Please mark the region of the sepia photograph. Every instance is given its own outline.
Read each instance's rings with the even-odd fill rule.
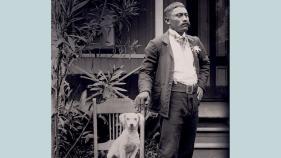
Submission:
[[[230,117],[229,112],[230,86],[230,32],[230,4],[229,0],[51,0],[51,111],[51,141],[52,158],[229,158]]]

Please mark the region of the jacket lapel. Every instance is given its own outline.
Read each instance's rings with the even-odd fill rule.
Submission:
[[[195,40],[190,37],[192,36],[188,35],[187,36],[188,40],[193,56],[195,61],[196,58],[197,60],[197,55],[195,51],[193,50],[194,46],[196,46]]]
[[[195,55],[196,55],[193,50],[193,49],[196,44],[195,45],[195,40],[190,37],[192,36],[188,35],[187,34],[188,41],[192,52],[194,56]]]
[[[167,52],[168,53],[169,53],[174,60],[174,58],[173,53],[171,47],[170,41],[169,38],[169,34],[167,30],[162,37],[162,41],[166,47],[167,49],[166,48]]]
[[[199,68],[197,64],[195,63],[198,63],[198,57],[197,53],[193,50],[194,48],[197,44],[195,40],[189,35],[187,35],[188,41],[191,49],[191,53],[192,51],[194,61],[193,64],[196,69],[197,75],[199,72]]]

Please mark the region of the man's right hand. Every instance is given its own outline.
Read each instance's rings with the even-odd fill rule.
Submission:
[[[150,111],[149,111],[147,115],[147,117],[151,117],[154,118],[158,116],[158,113]]]
[[[149,92],[145,91],[140,93],[139,93],[137,97],[136,96],[135,101],[136,107],[142,109],[149,104],[150,100],[150,97]]]

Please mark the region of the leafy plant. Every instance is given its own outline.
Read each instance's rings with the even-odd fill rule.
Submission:
[[[58,157],[58,155],[63,155],[64,151],[65,153],[68,145],[73,146],[71,139],[75,136],[75,129],[79,129],[78,123],[72,126],[71,122],[75,121],[74,117],[77,118],[76,121],[81,122],[85,121],[77,119],[78,113],[74,112],[70,110],[66,110],[67,105],[71,102],[70,94],[72,91],[66,81],[66,77],[68,73],[68,70],[75,59],[78,58],[84,48],[88,44],[88,40],[83,36],[78,33],[75,28],[85,19],[84,10],[89,2],[89,0],[52,0],[52,30],[55,34],[52,38],[52,43],[56,48],[52,54],[52,99],[53,107],[55,107],[53,111],[53,128],[56,128],[53,130],[52,145],[54,150],[52,150],[52,157]],[[72,128],[69,127],[76,127]]]
[[[73,91],[66,80],[66,78],[69,73],[69,69],[72,65],[73,61],[80,57],[80,56],[86,47],[96,42],[101,34],[101,28],[109,26],[102,21],[106,16],[110,16],[114,19],[114,23],[119,33],[120,36],[123,28],[129,29],[132,17],[138,15],[137,0],[121,0],[117,1],[97,0],[93,1],[87,0],[52,0],[52,30],[54,30],[55,34],[52,38],[52,45],[55,46],[55,51],[52,52],[52,99],[53,107],[55,107],[54,112],[52,115],[53,137],[52,143],[53,149],[52,157],[91,157],[91,151],[93,147],[89,141],[92,137],[90,131],[91,112],[89,111],[90,107],[86,110],[80,107],[85,107],[88,98],[86,93],[83,93],[81,98],[85,98],[78,103],[73,100],[70,95]],[[96,82],[104,83],[104,85],[110,85],[114,90],[110,92],[110,88],[105,88],[106,89],[102,98],[107,98],[115,95],[120,97],[125,90],[119,87],[124,82],[120,82],[127,76],[118,75],[121,70],[116,70],[115,74],[108,78],[108,74],[106,75],[101,73],[97,76],[86,75]],[[117,75],[117,78],[109,82],[105,81],[105,77],[110,80]],[[133,51],[138,46],[135,42],[131,50]],[[100,86],[96,86],[97,89],[99,87],[104,88]],[[114,91],[114,95],[110,93]],[[96,77],[97,81],[93,79]]]
[[[79,102],[71,100],[65,100],[65,106],[61,107],[60,112],[56,115],[52,115],[58,119],[56,131],[57,130],[56,136],[57,140],[54,149],[56,152],[56,157],[64,157],[62,158],[71,157],[91,157],[92,154],[93,144],[90,140],[93,138],[92,128],[91,123],[92,125],[92,112],[91,105],[86,103],[86,97],[87,95],[85,90],[82,94]],[[69,84],[65,81],[64,85],[64,89],[67,97],[72,93],[72,91],[69,86]]]
[[[158,141],[157,141],[154,139],[148,139],[146,140],[145,141],[145,156],[143,157],[148,158],[158,158],[159,156],[159,145]]]
[[[103,101],[110,98],[115,98],[119,97],[123,98],[127,97],[122,93],[128,91],[120,87],[121,86],[127,84],[123,82],[123,80],[132,74],[140,69],[140,67],[138,67],[125,75],[124,76],[125,72],[123,69],[124,66],[116,67],[114,64],[112,71],[113,72],[109,72],[105,73],[102,71],[100,71],[96,74],[92,74],[76,66],[76,68],[83,72],[86,76],[82,75],[81,78],[84,78],[93,81],[94,83],[89,85],[88,88],[90,91],[94,91],[95,93],[87,99],[91,99],[95,97],[98,98],[99,102]]]
[[[111,73],[109,71],[105,74],[103,71],[99,71],[96,77],[98,81],[96,83],[88,85],[89,90],[92,91],[96,91],[96,93],[91,97],[99,96],[97,95],[102,95],[102,99],[117,98],[118,96],[123,98],[127,97],[121,92],[125,92],[128,91],[118,86],[124,85],[127,83],[122,82],[121,77],[122,74],[126,71],[122,70],[123,66],[119,67],[117,67],[113,66],[113,69]],[[81,76],[82,78],[91,79],[91,78],[85,76]]]
[[[77,108],[78,107],[71,107],[70,111],[65,109],[59,114],[58,133],[57,135],[58,139],[58,147],[57,145],[58,153],[58,157],[80,157],[83,155],[88,156],[92,155],[93,143],[88,140],[93,137],[91,125],[90,123],[92,119],[91,118],[91,114],[90,116],[85,113]],[[83,149],[82,151],[81,147],[88,147],[88,149]]]
[[[139,15],[140,9],[138,5],[139,5],[139,2],[136,0],[117,0],[110,3],[109,2],[108,6],[114,13],[113,17],[117,20],[114,22],[118,25],[116,25],[120,34],[122,31],[123,27],[126,27],[128,32],[131,26],[131,22],[132,18],[138,15]]]

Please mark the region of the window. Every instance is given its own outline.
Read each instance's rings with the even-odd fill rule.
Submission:
[[[102,24],[107,27],[102,27],[100,32],[101,32],[100,38],[97,39],[94,44],[88,47],[84,54],[142,54],[145,47],[148,41],[153,38],[155,33],[154,24],[154,10],[155,2],[150,0],[135,0],[137,8],[135,12],[139,15],[133,15],[128,17],[122,21],[116,22],[116,14],[112,12],[112,8],[110,9],[111,4],[117,4],[123,7],[121,2],[124,1],[118,1],[108,0],[108,6],[107,4],[108,9],[105,10],[105,15],[102,19]],[[97,5],[96,3],[92,5]]]

